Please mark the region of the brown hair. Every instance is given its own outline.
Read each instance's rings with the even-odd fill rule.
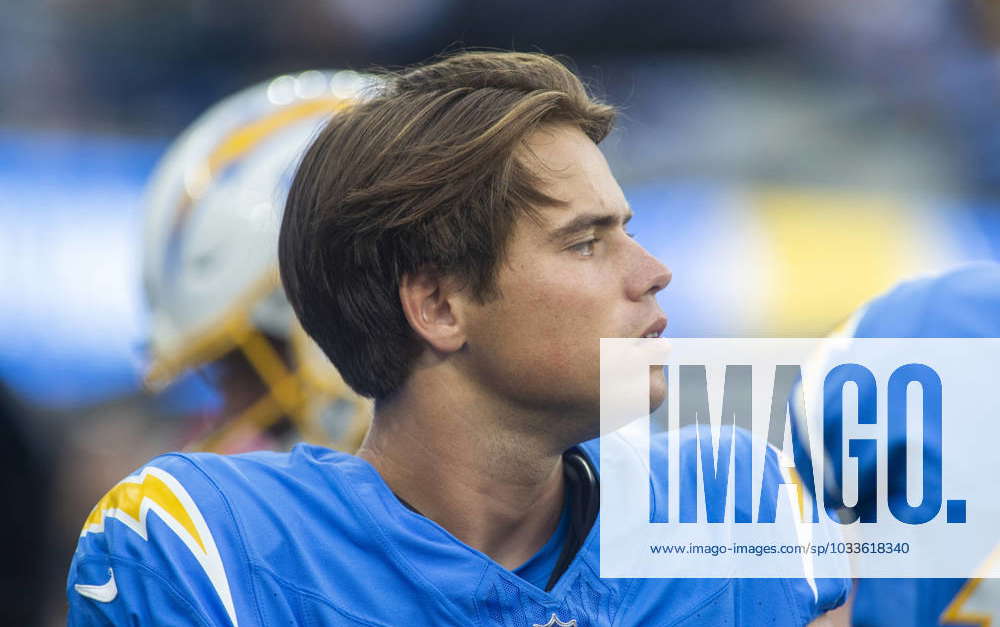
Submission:
[[[578,78],[557,60],[542,54],[503,52],[461,52],[427,65],[386,77],[380,93],[333,117],[303,157],[287,198],[279,241],[279,259],[282,280],[290,301],[304,327],[358,393],[381,400],[403,385],[421,348],[402,312],[398,291],[402,276],[422,269],[437,272],[463,281],[482,303],[496,296],[495,278],[516,220],[538,206],[560,204],[542,192],[538,175],[514,154],[525,138],[544,123],[575,124],[597,144],[610,132],[614,120],[614,108],[591,99]]]

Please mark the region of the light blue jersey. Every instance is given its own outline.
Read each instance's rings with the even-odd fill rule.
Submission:
[[[902,283],[859,310],[846,325],[842,334],[860,338],[943,338],[1000,337],[1000,264],[980,263],[965,266],[941,275]],[[889,627],[899,625],[926,627],[941,625],[983,626],[1000,619],[1000,580],[928,579],[885,579],[870,578],[858,580],[852,619],[856,627]],[[923,432],[923,455],[926,464],[941,464],[941,431],[930,429]],[[827,437],[828,447],[826,453],[835,477],[842,477],[843,453],[837,437]],[[906,493],[906,476],[902,474],[888,476],[888,497]],[[906,449],[905,429],[888,432],[888,448]],[[872,458],[860,458],[858,472],[861,477],[878,472],[871,464]],[[801,469],[807,485],[811,485],[811,470]],[[858,496],[858,503],[871,502],[863,491]],[[858,486],[871,485],[862,479]],[[854,508],[864,515],[863,508]],[[831,396],[826,402],[836,402]]]
[[[531,627],[535,625],[590,627],[606,626],[803,625],[845,600],[849,582],[831,579],[815,581],[815,589],[804,579],[717,579],[703,580],[599,578],[598,520],[567,570],[549,592],[507,570],[487,556],[456,539],[441,526],[402,505],[371,465],[357,457],[314,446],[300,445],[287,454],[261,452],[234,456],[206,454],[170,454],[157,458],[116,486],[99,502],[85,524],[69,575],[70,624],[241,625],[327,625]],[[581,446],[595,465],[599,456],[597,440]]]

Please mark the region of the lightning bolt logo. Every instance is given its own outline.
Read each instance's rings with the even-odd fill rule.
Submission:
[[[1000,616],[1000,565],[1000,545],[998,545],[957,594],[941,616],[940,621],[942,625],[968,625],[978,627],[990,627],[993,623],[993,619]]]
[[[238,627],[233,601],[221,558],[211,533],[197,505],[180,482],[169,473],[157,467],[148,466],[138,474],[125,478],[111,489],[94,507],[83,526],[81,537],[104,532],[106,521],[110,518],[122,523],[144,540],[148,542],[148,530],[147,521],[150,511],[154,512],[181,540],[201,565],[224,606],[233,626]]]

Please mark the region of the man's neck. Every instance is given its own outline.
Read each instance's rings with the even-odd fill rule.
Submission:
[[[482,399],[473,400],[460,386],[441,386],[425,380],[424,385],[410,385],[390,401],[379,403],[372,428],[357,455],[371,463],[390,487],[405,502],[452,533],[456,538],[484,553],[508,569],[517,568],[537,552],[551,536],[557,526],[564,502],[563,447],[546,441],[544,434],[528,435],[503,427],[513,422],[503,409]]]

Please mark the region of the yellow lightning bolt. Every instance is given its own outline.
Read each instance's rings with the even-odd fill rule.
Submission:
[[[949,605],[939,619],[942,625],[965,624],[972,624],[981,627],[990,627],[992,621],[990,616],[976,612],[967,610],[964,606],[971,595],[980,584],[983,579],[969,579]]]
[[[986,579],[996,579],[996,566],[1000,560],[1000,545],[998,545],[978,568],[972,577],[968,579],[962,588],[956,595],[940,617],[941,625],[964,624],[973,624],[979,627],[991,627],[993,618],[988,614],[973,609],[968,606],[971,598]]]
[[[96,504],[84,524],[84,532],[97,528],[103,528],[106,511],[118,510],[138,522],[143,501],[147,499],[155,503],[173,517],[175,521],[189,533],[203,552],[207,552],[203,541],[186,509],[171,488],[159,478],[151,474],[146,474],[140,483],[135,478],[126,479],[115,486]]]
[[[181,483],[165,470],[149,465],[141,473],[126,478],[113,487],[94,507],[84,524],[81,537],[91,533],[104,533],[107,518],[114,518],[136,533],[144,540],[148,540],[147,516],[151,508],[183,542],[199,562],[219,597],[234,627],[238,625],[235,609],[224,567],[213,537],[198,507]]]

